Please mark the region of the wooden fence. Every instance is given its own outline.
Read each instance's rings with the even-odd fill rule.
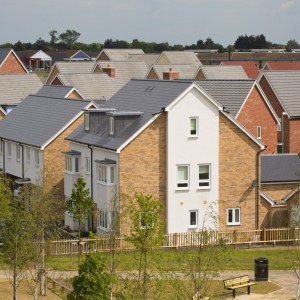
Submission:
[[[194,247],[225,244],[234,246],[235,249],[238,245],[246,245],[249,249],[254,245],[260,244],[264,246],[269,245],[274,246],[279,243],[290,242],[294,242],[300,240],[300,228],[273,228],[269,229],[254,230],[210,231],[179,233],[165,234],[161,248],[172,248],[176,249],[188,247]],[[71,255],[79,252],[86,253],[97,251],[104,252],[112,250],[116,251],[123,251],[134,250],[134,247],[123,237],[119,237],[115,238],[105,238],[93,239],[83,238],[79,240],[77,239],[67,239],[49,242],[48,253],[51,255]]]

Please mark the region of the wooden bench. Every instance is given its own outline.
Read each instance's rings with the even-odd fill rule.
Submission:
[[[229,279],[225,280],[223,280],[224,286],[224,288],[228,289],[233,291],[233,298],[235,298],[235,290],[239,288],[246,287],[247,287],[248,294],[250,294],[250,286],[257,284],[253,282],[250,282],[248,274],[244,276],[242,276]]]

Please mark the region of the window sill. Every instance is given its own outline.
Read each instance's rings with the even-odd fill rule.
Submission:
[[[98,226],[97,228],[104,231],[108,232],[109,230],[109,229],[104,227]]]
[[[228,223],[225,225],[230,226],[239,226],[242,224],[240,223]]]
[[[20,162],[20,159],[15,160],[18,162]]]
[[[114,186],[117,184],[113,183],[108,183],[100,181],[97,181],[97,183],[105,186]]]
[[[187,228],[190,229],[197,229],[198,228],[197,225],[191,225]]]
[[[178,187],[174,190],[179,191],[188,191],[191,189],[189,187],[185,188],[178,188]]]
[[[74,175],[80,175],[80,172],[74,172],[66,171],[65,169],[65,174]]]
[[[198,135],[189,135],[188,138],[198,138]]]

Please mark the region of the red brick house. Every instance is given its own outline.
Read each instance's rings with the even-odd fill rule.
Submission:
[[[16,54],[12,49],[2,48],[4,49],[0,49],[0,74],[19,74],[28,73],[27,69],[25,67]]]
[[[299,84],[300,76],[300,71],[294,70],[288,71],[265,71],[258,77],[258,84],[262,89],[278,118],[281,119],[281,131],[278,131],[278,153],[300,153],[300,138],[299,140],[300,132],[300,88]]]

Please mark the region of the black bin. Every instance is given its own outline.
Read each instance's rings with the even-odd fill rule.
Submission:
[[[263,257],[260,257],[255,259],[255,281],[268,281],[268,259]]]

